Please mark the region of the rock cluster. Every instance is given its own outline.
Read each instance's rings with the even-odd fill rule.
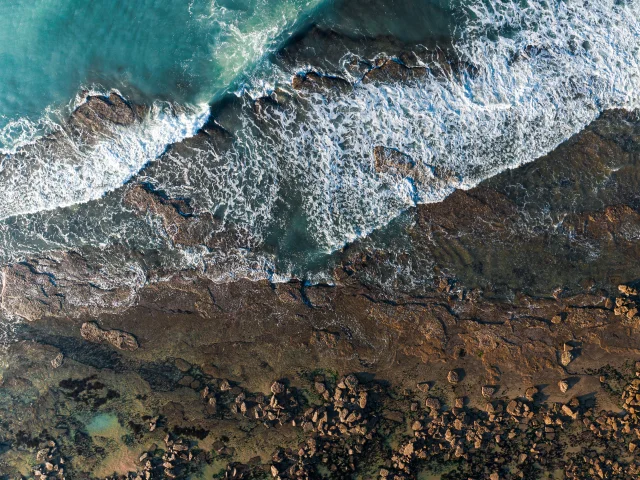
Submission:
[[[639,299],[637,290],[625,285],[619,285],[618,288],[622,295],[615,300],[614,314],[618,316],[623,316],[626,322],[634,326],[640,326],[640,321],[639,308],[637,303]]]
[[[141,465],[140,472],[134,475],[128,476],[134,480],[148,480],[158,478],[165,478],[170,479],[181,478],[185,478],[192,472],[193,468],[199,459],[195,456],[200,452],[196,452],[192,444],[179,438],[173,438],[168,433],[164,438],[165,450],[160,450],[155,448],[143,453],[139,459]]]
[[[361,454],[366,444],[372,440],[378,422],[378,418],[372,405],[371,394],[378,386],[362,384],[355,375],[351,374],[341,379],[333,386],[322,376],[316,376],[313,380],[313,396],[318,399],[316,404],[305,407],[300,399],[300,392],[288,387],[283,381],[276,381],[271,384],[269,395],[249,392],[224,380],[208,383],[200,392],[209,414],[214,415],[234,415],[241,416],[270,428],[287,425],[301,429],[309,438],[295,450],[279,449],[273,454],[269,468],[273,477],[278,479],[301,478],[315,478],[318,465],[322,465],[336,476],[356,472],[355,457]],[[238,472],[236,477],[227,472],[227,478],[244,478]],[[240,472],[246,471],[236,464],[235,471]]]
[[[465,407],[465,402],[457,399],[453,408],[432,414],[434,405],[427,404],[432,410],[430,415],[424,414],[412,423],[413,438],[401,444],[387,465],[380,470],[380,477],[384,479],[397,479],[414,478],[417,472],[416,467],[419,462],[437,462],[464,459],[475,474],[474,478],[528,478],[534,464],[551,467],[560,450],[560,437],[572,429],[572,422],[581,420],[584,416],[583,408],[578,399],[574,398],[564,405],[556,403],[546,406],[536,406],[528,400],[514,399],[507,402],[497,401],[488,404],[485,412]],[[516,474],[504,477],[502,472],[509,470]],[[636,397],[628,393],[626,398],[632,398]]]
[[[223,379],[216,381],[212,381],[203,387],[200,393],[206,404],[207,413],[212,415],[229,413],[233,415],[240,415],[262,423],[267,428],[291,422],[300,405],[295,394],[282,383],[277,381],[271,385],[271,395],[265,395],[261,393],[253,394],[237,386],[232,386],[228,380]]]
[[[458,463],[460,478],[516,479],[537,478],[540,471],[563,471],[566,478],[635,478],[640,472],[640,464],[635,457],[640,450],[640,378],[631,379],[620,391],[624,413],[596,411],[593,403],[585,403],[574,397],[563,403],[538,404],[539,389],[533,386],[526,389],[522,397],[510,399],[497,398],[494,390],[484,410],[472,407],[465,397],[455,397],[451,405],[427,390],[416,395],[427,395],[422,409],[411,391],[393,394],[377,382],[362,383],[354,374],[336,380],[320,375],[308,378],[309,390],[291,387],[286,379],[271,382],[268,394],[250,392],[224,379],[204,381],[198,387],[192,381],[189,386],[199,391],[209,413],[226,421],[236,419],[250,426],[277,430],[284,427],[299,429],[295,445],[279,446],[267,459],[256,457],[245,463],[238,462],[237,447],[231,447],[225,439],[213,442],[211,455],[199,449],[197,444],[172,435],[163,417],[147,417],[150,431],[166,427],[163,449],[154,445],[140,456],[138,471],[111,480],[185,479],[201,471],[203,465],[212,461],[212,456],[229,461],[220,476],[232,480],[264,478],[265,472],[275,479],[349,478],[358,473],[363,465],[377,465],[380,478],[385,480],[415,478],[424,466]],[[64,463],[55,442],[46,442],[36,456],[41,463],[36,472],[36,479],[64,478]],[[391,452],[379,448],[390,434],[400,441]],[[184,361],[176,361],[184,373],[195,374],[194,366]],[[578,454],[567,455],[567,447],[578,442],[583,446]],[[598,442],[608,448],[598,450]],[[413,434],[409,437],[406,433],[406,426]],[[603,385],[609,380],[603,375]]]
[[[59,450],[55,441],[51,440],[40,444],[40,448],[36,455],[36,460],[41,463],[34,470],[34,477],[38,480],[65,480],[65,460],[60,454]]]
[[[378,418],[373,407],[371,396],[376,390],[375,385],[362,385],[354,374],[350,374],[337,382],[335,388],[331,388],[321,375],[314,379],[315,392],[322,398],[322,404],[308,407],[300,416],[292,419],[292,425],[299,426],[310,436],[296,451],[279,450],[273,455],[270,469],[273,477],[277,479],[300,479],[317,478],[318,465],[323,465],[333,478],[345,478],[356,472],[356,456],[361,454],[376,432]]]

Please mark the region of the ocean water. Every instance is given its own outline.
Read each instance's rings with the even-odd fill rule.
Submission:
[[[0,243],[4,262],[51,250],[84,248],[112,263],[108,249],[116,245],[148,253],[147,260],[118,260],[122,269],[149,262],[141,267],[197,268],[220,282],[242,277],[278,280],[296,276],[315,281],[327,281],[326,260],[333,252],[383,226],[417,203],[439,202],[457,188],[469,188],[499,172],[536,160],[610,108],[636,109],[640,106],[640,5],[635,1],[437,1],[381,0],[357,1],[281,0],[162,2],[149,0],[125,4],[106,0],[94,2],[8,2],[0,6],[0,146],[4,152],[0,165]],[[38,150],[38,139],[52,130],[81,100],[86,89],[101,91],[116,89],[131,100],[155,106],[140,126],[118,129],[97,145],[72,145],[67,156]],[[242,240],[222,248],[188,247],[173,244],[156,220],[137,216],[122,204],[127,182],[142,182],[170,196],[190,198],[197,213],[212,212],[220,221],[219,232],[238,231]],[[438,47],[469,67],[455,74],[442,74],[435,68],[423,78],[400,82],[363,82],[364,64],[373,65],[377,58],[415,51],[418,63]],[[312,70],[343,78],[353,85],[341,93],[301,93],[290,88],[293,75]],[[375,171],[373,152],[380,145],[409,155],[416,166],[411,174]],[[224,145],[212,146],[192,137],[206,123],[222,125],[230,134]],[[279,106],[256,113],[255,100],[265,96],[281,99]],[[16,154],[25,149],[37,152],[26,158]]]
[[[134,102],[151,103],[160,100],[181,103],[197,104],[210,102],[248,66],[257,60],[291,28],[307,19],[320,0],[202,0],[180,1],[139,0],[128,2],[113,0],[82,1],[78,0],[13,0],[0,4],[0,148],[9,150],[41,133],[53,113],[77,104],[76,96],[86,90],[117,89]]]

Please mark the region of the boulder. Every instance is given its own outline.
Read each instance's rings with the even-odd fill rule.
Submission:
[[[129,333],[118,330],[105,330],[99,327],[96,322],[86,322],[82,324],[80,331],[81,336],[86,340],[93,343],[102,343],[106,341],[116,348],[123,350],[135,350],[140,347],[135,337]]]

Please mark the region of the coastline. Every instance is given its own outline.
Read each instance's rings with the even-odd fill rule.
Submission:
[[[592,478],[589,469],[621,479],[637,470],[635,397],[638,350],[635,340],[640,317],[629,313],[638,294],[617,284],[632,284],[640,275],[632,233],[640,223],[633,187],[640,125],[626,112],[610,112],[546,157],[488,180],[469,192],[458,191],[439,204],[421,205],[409,212],[414,221],[404,222],[412,251],[400,252],[378,246],[375,235],[345,249],[334,272],[336,286],[240,281],[219,285],[191,271],[128,291],[101,284],[96,270],[76,253],[19,264],[5,270],[3,306],[31,320],[15,324],[12,340],[3,355],[3,467],[12,475],[27,475],[23,468],[64,468],[68,478],[144,478],[146,472],[186,479],[212,474],[227,478],[350,476],[410,478],[436,471],[444,478],[532,478],[545,472],[562,471],[570,478]],[[598,247],[599,256],[555,277],[543,271],[532,284],[530,276],[554,259],[556,269],[565,270],[566,249],[548,248],[562,239],[581,256],[581,246]],[[428,257],[437,263],[426,265],[421,284],[406,286],[386,273],[398,261]],[[519,220],[525,211],[530,219],[537,208],[563,217],[563,228],[533,230]],[[585,185],[574,192],[584,203],[577,207],[568,196],[584,173],[602,183],[599,171],[609,172],[605,190]],[[558,200],[551,209],[509,189],[533,181],[541,198]],[[174,211],[156,198],[146,198],[159,216]],[[478,251],[499,260],[478,270]],[[515,244],[530,263],[512,262]],[[509,273],[499,259],[520,268]],[[184,226],[187,239],[199,230]],[[601,192],[616,193],[604,203]],[[520,278],[535,291],[525,293]],[[27,400],[33,408],[14,408]],[[96,321],[98,330],[83,325]]]

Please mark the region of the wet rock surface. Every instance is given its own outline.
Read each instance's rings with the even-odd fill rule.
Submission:
[[[107,342],[116,348],[122,350],[136,350],[139,346],[135,337],[129,333],[114,329],[112,330],[105,330],[100,328],[96,322],[86,322],[81,325],[80,334],[86,340],[95,343]]]
[[[72,113],[70,123],[73,128],[82,133],[91,132],[102,132],[110,124],[124,126],[133,124],[142,120],[147,111],[146,106],[131,104],[117,93],[112,92],[107,96],[88,96],[84,102]]]
[[[3,267],[0,299],[3,315],[15,322],[0,369],[0,478],[136,479],[191,478],[415,478],[432,474],[448,479],[490,478],[633,478],[640,474],[638,458],[640,401],[637,290],[640,267],[636,232],[640,232],[636,178],[640,138],[638,121],[625,112],[609,112],[578,135],[535,163],[500,175],[467,192],[457,191],[441,204],[416,206],[401,223],[406,251],[380,242],[380,233],[337,254],[334,286],[240,281],[223,284],[211,282],[201,271],[135,272],[118,283],[97,263],[76,252],[61,252]],[[175,244],[209,247],[225,239],[215,235],[216,219],[193,209],[188,200],[168,197],[144,184],[128,185],[124,200],[136,215],[151,217]],[[116,97],[89,99],[73,119],[88,126],[137,122],[143,112]],[[357,70],[368,81],[410,81],[409,75],[427,74],[418,60],[382,58]],[[386,146],[373,147],[377,173],[417,178],[411,158]],[[348,81],[309,71],[293,79],[293,87],[307,93],[348,90]],[[213,127],[192,142],[211,141],[224,134]],[[256,107],[256,116],[279,103],[263,100]],[[434,178],[447,175],[434,169]]]

